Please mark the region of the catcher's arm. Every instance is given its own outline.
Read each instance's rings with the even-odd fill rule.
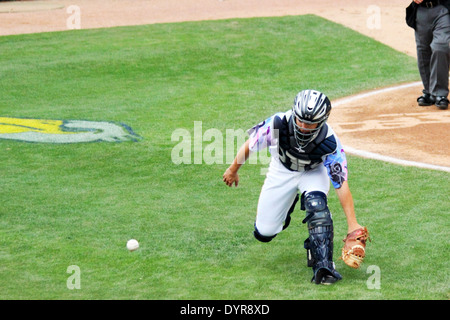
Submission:
[[[250,140],[247,140],[241,147],[238,152],[232,164],[228,167],[223,175],[223,180],[230,188],[234,183],[237,188],[239,182],[239,178],[238,171],[243,164],[245,163],[248,158],[250,154],[249,146]]]
[[[339,189],[335,189],[346,217],[347,221],[348,229],[348,234],[354,230],[363,227],[358,224],[356,217],[354,206],[353,198],[347,181],[344,181]]]
[[[340,189],[336,189],[337,194],[347,219],[348,229],[347,237],[344,240],[344,246],[342,249],[341,259],[349,266],[353,268],[359,268],[364,261],[365,255],[366,239],[370,240],[367,228],[360,225],[357,222],[354,206],[353,198],[348,185],[348,181],[344,181]]]

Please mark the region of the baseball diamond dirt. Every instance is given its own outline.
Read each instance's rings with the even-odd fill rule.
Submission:
[[[348,27],[415,58],[416,54],[414,31],[405,24],[405,9],[409,4],[410,0],[238,0],[50,0],[48,1],[16,1],[0,2],[0,35],[7,35],[42,32],[61,31],[69,29],[68,20],[74,7],[79,9],[79,28],[83,29],[144,24],[235,18],[314,14]],[[440,110],[434,106],[425,108],[417,106],[416,99],[421,94],[422,86],[419,81],[406,86],[400,86],[374,92],[343,99],[334,102],[339,110],[330,116],[330,123],[341,138],[343,144],[351,150],[362,151],[407,161],[427,164],[434,168],[450,172],[450,147],[446,138],[450,128],[450,110]]]

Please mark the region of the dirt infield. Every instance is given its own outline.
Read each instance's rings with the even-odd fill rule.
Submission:
[[[405,7],[409,4],[409,0],[384,0],[372,1],[350,0],[179,0],[50,0],[41,1],[0,2],[0,35],[5,35],[66,30],[71,27],[67,22],[74,13],[73,7],[79,8],[79,25],[81,29],[144,24],[244,17],[254,17],[314,14],[344,25],[410,56],[416,57],[413,29],[405,25]],[[416,99],[423,87],[419,84],[405,88],[399,88],[382,94],[372,95],[365,99],[355,99],[338,107],[339,112],[333,112],[330,122],[345,146],[406,160],[419,162],[450,168],[450,147],[446,138],[450,128],[450,117],[449,110],[442,111],[433,106],[425,108],[417,106]]]

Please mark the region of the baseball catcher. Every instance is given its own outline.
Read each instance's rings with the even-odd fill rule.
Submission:
[[[229,186],[238,185],[239,179],[238,171],[252,153],[268,147],[271,154],[271,161],[259,198],[253,234],[256,239],[262,242],[270,242],[283,230],[289,226],[296,204],[300,201],[300,209],[306,213],[303,222],[307,225],[309,236],[304,242],[307,255],[307,265],[312,268],[313,273],[312,282],[318,284],[331,284],[343,278],[336,269],[333,259],[333,249],[334,227],[332,215],[328,206],[328,194],[331,182],[337,194],[346,217],[348,228],[342,258],[351,267],[359,266],[365,257],[365,242],[368,237],[367,229],[357,223],[352,195],[349,188],[346,156],[338,138],[327,122],[332,106],[327,96],[317,90],[302,90],[295,98],[292,109],[275,114],[249,130],[249,138],[239,150],[233,162],[223,174],[223,181]]]

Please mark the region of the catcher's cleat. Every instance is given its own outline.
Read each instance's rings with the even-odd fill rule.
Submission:
[[[330,285],[338,281],[339,279],[336,278],[332,276],[328,275],[324,277],[323,276],[321,283],[321,284],[326,285]]]
[[[337,278],[333,276],[329,275],[325,275],[322,279],[320,283],[320,284],[325,285],[330,285],[340,280],[342,278]]]
[[[329,263],[329,267],[320,267],[316,269],[315,267],[313,268],[314,272],[314,275],[311,281],[315,283],[316,284],[320,284],[329,285],[334,283],[342,279],[342,277],[337,270],[334,269],[334,263]]]
[[[361,228],[357,229],[347,235],[347,237],[343,240],[345,244],[342,249],[342,253],[341,258],[347,265],[353,268],[358,269],[363,262],[365,257],[365,253],[366,241],[368,240],[370,241],[369,233],[366,227]]]

